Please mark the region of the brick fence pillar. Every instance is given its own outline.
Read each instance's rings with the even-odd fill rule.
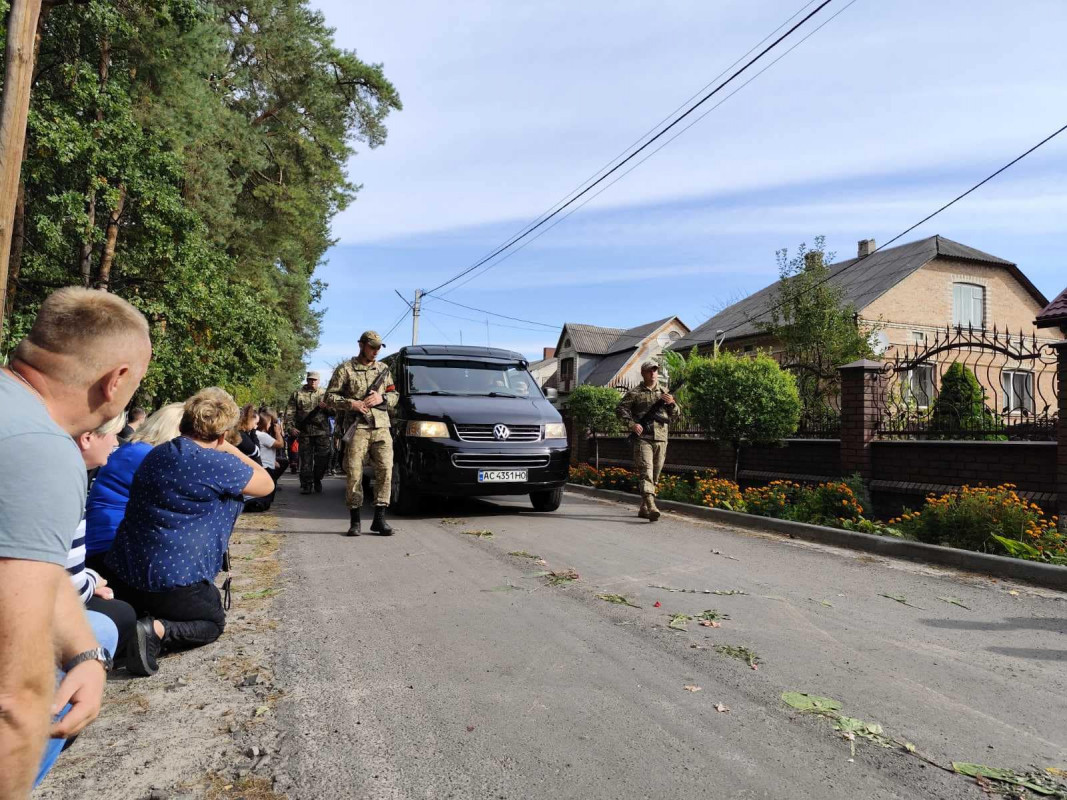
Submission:
[[[1061,342],[1053,346],[1057,349],[1058,361],[1057,369],[1058,417],[1057,460],[1057,477],[1056,481],[1057,501],[1058,527],[1061,532],[1067,533],[1067,342]]]
[[[858,473],[867,481],[872,475],[871,445],[883,412],[882,386],[884,381],[881,362],[863,359],[840,367],[841,383],[840,463],[843,476]]]

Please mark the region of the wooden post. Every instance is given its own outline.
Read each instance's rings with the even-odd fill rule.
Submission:
[[[0,104],[0,297],[7,298],[8,273],[14,216],[25,142],[25,133],[32,80],[35,39],[42,0],[12,0],[8,18],[5,71],[2,100]],[[0,301],[0,342],[3,338],[5,303]]]
[[[867,482],[872,475],[871,443],[874,439],[883,412],[881,392],[882,386],[882,362],[861,360],[840,367],[841,381],[841,402],[840,461],[842,473],[847,476],[857,472]]]

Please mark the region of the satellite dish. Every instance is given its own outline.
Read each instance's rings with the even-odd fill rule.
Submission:
[[[875,354],[880,356],[886,352],[890,345],[888,337],[885,331],[879,329],[871,338],[871,342],[872,348]]]

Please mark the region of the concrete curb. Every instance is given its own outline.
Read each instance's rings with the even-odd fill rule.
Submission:
[[[1045,588],[1067,591],[1067,567],[922,543],[798,522],[789,521],[665,500],[656,500],[660,508],[679,512],[702,519],[752,530],[779,533],[806,540],[898,558],[935,564],[1021,581]],[[600,489],[568,483],[565,490],[572,493],[636,504],[640,501],[637,496],[626,492]]]

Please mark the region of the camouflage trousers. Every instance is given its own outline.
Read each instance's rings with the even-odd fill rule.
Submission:
[[[641,438],[633,446],[633,459],[634,469],[640,480],[640,490],[642,495],[655,494],[658,482],[665,460],[667,445],[667,441],[654,441]]]
[[[330,456],[330,437],[325,434],[301,434],[298,439],[299,443],[300,480],[301,486],[311,486],[316,482],[321,482],[328,468]]]
[[[388,506],[390,502],[393,459],[392,431],[388,428],[359,428],[354,431],[353,439],[346,444],[345,452],[346,486],[346,501],[349,509],[359,509],[363,503],[363,469],[368,457],[373,465],[375,504]]]

